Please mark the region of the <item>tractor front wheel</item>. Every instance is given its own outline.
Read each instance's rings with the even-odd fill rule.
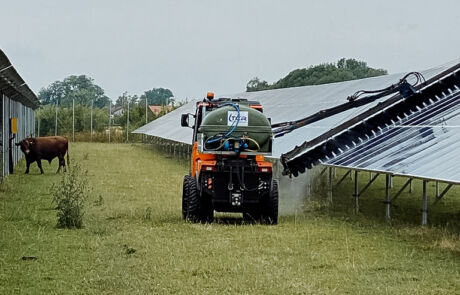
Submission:
[[[190,175],[185,175],[184,178],[183,183],[182,202],[182,215],[183,219],[186,219],[188,214],[188,210],[189,194],[189,185],[191,177]]]
[[[190,221],[195,222],[199,222],[200,220],[200,207],[201,200],[199,192],[198,193],[197,183],[196,179],[190,176],[187,180],[187,190],[186,211],[185,218]]]

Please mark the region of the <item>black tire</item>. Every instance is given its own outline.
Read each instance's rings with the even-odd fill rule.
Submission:
[[[191,177],[192,176],[187,175],[185,176],[184,177],[183,183],[182,202],[182,215],[183,219],[186,219],[188,210],[189,194],[189,184]]]
[[[264,200],[262,208],[263,212],[262,217],[262,222],[266,224],[275,225],[278,223],[278,205],[279,201],[278,192],[278,184],[277,180],[272,180],[271,187],[270,191],[268,195]]]
[[[201,200],[199,192],[198,191],[196,178],[190,177],[187,180],[188,197],[187,202],[186,219],[193,222],[200,222],[201,218]]]
[[[201,197],[201,216],[200,221],[203,223],[212,223],[214,220],[214,211],[212,203],[212,196],[203,193]]]
[[[214,213],[211,196],[205,195],[206,194],[200,195],[198,188],[198,184],[195,178],[187,175],[184,178],[183,194],[182,205],[182,210],[183,218],[195,223],[199,222],[204,223],[209,223],[213,222]]]

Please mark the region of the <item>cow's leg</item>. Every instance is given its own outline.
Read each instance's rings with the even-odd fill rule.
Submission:
[[[28,174],[29,172],[30,163],[27,159],[26,162],[26,169],[25,174]]]
[[[62,162],[63,171],[66,172],[66,167],[65,158],[63,154],[62,156],[62,160],[61,158]]]
[[[58,157],[59,162],[58,169],[56,173],[59,173],[61,169],[61,165],[62,167],[63,165],[64,158],[60,155]]]
[[[44,172],[42,168],[41,161],[41,159],[38,159],[37,162],[37,164],[40,170],[41,174],[44,174]]]

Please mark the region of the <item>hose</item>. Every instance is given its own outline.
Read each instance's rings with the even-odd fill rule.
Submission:
[[[391,85],[385,88],[376,90],[360,90],[356,92],[352,95],[347,98],[350,102],[354,101],[364,94],[372,94],[377,93],[388,94],[392,93],[405,83],[408,83],[407,80],[408,77],[413,76],[415,77],[415,82],[409,85],[414,86],[415,86],[420,83],[426,83],[426,81],[424,77],[421,73],[417,72],[409,72],[409,73],[402,77],[398,83],[394,84]]]
[[[219,150],[223,146],[225,142],[229,140],[231,138],[228,138],[234,131],[238,125],[240,120],[240,110],[238,105],[234,103],[226,103],[221,106],[221,107],[228,106],[232,106],[237,112],[237,116],[236,120],[234,120],[232,124],[225,134],[221,135],[222,134],[217,134],[207,139],[204,144],[204,148],[205,150],[214,151]],[[220,140],[225,139],[226,139],[219,147],[214,149],[210,149],[206,148],[206,145],[212,143],[220,141]]]
[[[204,145],[205,149],[205,150],[210,151],[217,151],[221,149],[227,141],[232,140],[230,139],[235,139],[233,138],[228,138],[224,140],[221,144],[221,145],[216,148],[212,149],[210,149],[206,148],[206,144],[207,144],[209,139],[205,141]]]
[[[257,147],[257,149],[255,150],[249,149],[245,149],[246,151],[253,152],[258,152],[260,150],[260,146],[257,141],[249,137],[246,137],[242,139],[247,140],[248,140],[254,143]]]

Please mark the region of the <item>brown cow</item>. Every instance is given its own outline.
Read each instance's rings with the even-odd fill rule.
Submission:
[[[30,164],[36,161],[42,175],[44,173],[41,164],[41,159],[48,160],[50,164],[52,160],[57,156],[59,160],[59,165],[58,169],[56,173],[59,173],[62,165],[64,172],[66,172],[66,166],[64,157],[67,152],[67,164],[69,164],[68,142],[67,138],[60,136],[50,136],[48,137],[25,138],[20,142],[15,144],[21,147],[22,152],[25,154],[26,162],[27,167],[25,173],[28,174]]]

